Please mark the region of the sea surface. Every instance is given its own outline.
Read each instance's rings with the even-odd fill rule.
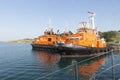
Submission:
[[[58,53],[51,53],[40,51],[33,51],[30,43],[8,43],[0,42],[0,80],[78,80],[86,80],[93,79],[93,78],[97,80],[111,80],[115,79],[116,80],[120,80],[120,53],[114,51],[114,52],[113,59],[110,52],[109,54],[94,58],[92,57],[86,58],[70,56],[68,57],[59,55]],[[110,67],[113,66],[115,67]],[[115,61],[112,61],[113,60]]]

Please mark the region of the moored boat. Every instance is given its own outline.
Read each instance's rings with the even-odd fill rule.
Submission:
[[[77,29],[77,32],[67,37],[66,42],[67,43],[61,44],[59,45],[59,49],[63,50],[62,51],[71,54],[69,53],[77,52],[78,54],[78,51],[80,55],[80,53],[83,54],[88,53],[88,54],[92,53],[96,53],[104,51],[107,51],[107,48],[106,43],[103,37],[102,39],[98,33],[99,32],[95,29],[94,20],[94,14],[93,12],[89,12],[90,16],[91,24],[90,22],[91,26],[90,24],[89,26],[87,22],[83,22],[80,24],[82,24],[80,28]]]
[[[58,48],[58,43],[64,43],[66,40],[66,36],[64,35],[60,36],[59,34],[54,33],[52,29],[51,28],[47,28],[44,33],[44,35],[40,36],[37,38],[35,38],[31,45],[32,45],[32,49],[35,50],[40,50],[45,51],[43,50],[49,51],[58,52],[59,51]]]
[[[54,33],[52,29],[50,28],[46,29],[46,32],[45,30],[44,35],[40,36],[34,40],[32,44],[32,48],[35,50],[42,50],[53,51],[62,53],[71,54],[76,53],[76,52],[80,54],[87,54],[96,53],[104,51],[107,51],[108,47],[107,49],[106,43],[103,37],[102,39],[98,33],[99,32],[95,29],[94,20],[94,14],[93,12],[89,12],[90,16],[90,18],[91,22],[89,26],[87,22],[83,22],[80,24],[82,24],[80,28],[78,28],[76,33],[70,34],[69,33],[59,34]]]

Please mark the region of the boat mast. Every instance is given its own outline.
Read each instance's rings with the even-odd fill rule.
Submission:
[[[68,33],[69,32],[68,27],[68,23],[66,21],[66,28],[65,32]]]
[[[51,27],[51,18],[49,18],[48,23],[48,30],[50,33],[51,36],[53,32],[53,31]]]
[[[95,13],[93,12],[88,12],[90,15],[90,20],[92,29],[95,29],[95,25],[94,20]]]
[[[48,28],[51,28],[51,18],[49,18],[48,23]]]
[[[49,17],[48,22],[48,26],[44,33],[45,34],[47,34],[52,35],[53,33],[53,29],[51,27],[51,19]]]

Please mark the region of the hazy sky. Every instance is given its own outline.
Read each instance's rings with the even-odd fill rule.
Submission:
[[[13,40],[27,38],[33,38],[43,34],[44,31],[48,25],[48,18],[51,18],[52,22],[52,27],[55,32],[56,32],[58,28],[60,31],[61,32],[65,30],[66,29],[66,24],[68,24],[68,28],[74,33],[80,24],[79,23],[83,21],[89,21],[89,16],[87,12],[89,11],[93,11],[96,13],[95,18],[95,26],[101,31],[116,30],[120,30],[120,0],[0,0],[0,41],[9,40]]]

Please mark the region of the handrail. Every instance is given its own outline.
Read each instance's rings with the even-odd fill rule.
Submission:
[[[108,51],[99,55],[97,55],[97,56],[86,59],[79,62],[77,62],[74,64],[72,64],[64,68],[51,73],[46,75],[42,77],[40,77],[34,80],[36,80],[45,79],[46,77],[61,71],[71,67],[75,65],[78,65],[79,64],[87,61],[98,57],[109,53],[110,52],[114,51],[113,50],[109,50],[111,51]],[[111,69],[113,67],[120,65],[120,64],[116,64],[116,65],[110,67],[106,70],[104,72],[108,70],[109,69]],[[96,77],[96,76],[95,74],[93,78],[94,80]],[[102,72],[98,74],[97,75],[99,75],[103,73],[103,72]]]
[[[105,70],[100,73],[95,75],[94,78],[95,80],[95,78],[100,76],[100,75],[114,67],[119,66],[120,64],[115,64],[117,65],[114,65],[110,67],[109,67]]]

